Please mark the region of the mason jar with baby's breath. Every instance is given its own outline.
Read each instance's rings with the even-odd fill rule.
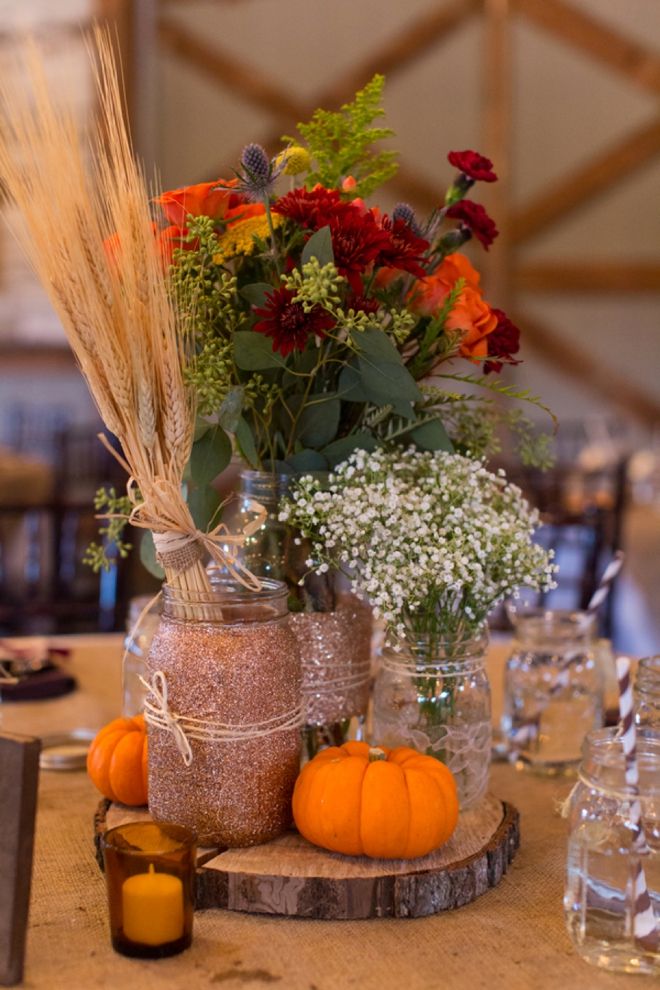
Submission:
[[[353,453],[324,483],[308,475],[297,484],[283,508],[283,516],[311,540],[312,551],[307,565],[320,573],[332,565],[345,569],[355,592],[370,603],[386,625],[388,643],[374,691],[373,744],[407,744],[445,761],[455,772],[464,807],[477,802],[485,790],[490,754],[490,692],[483,664],[486,648],[485,623],[489,610],[523,583],[538,589],[551,585],[553,569],[549,554],[531,540],[539,515],[527,505],[519,489],[507,483],[503,473],[492,474],[479,462],[450,452],[423,452],[412,449]]]

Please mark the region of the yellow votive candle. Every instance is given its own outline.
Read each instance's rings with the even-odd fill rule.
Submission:
[[[124,881],[122,888],[123,933],[125,938],[137,943],[154,946],[172,942],[182,937],[184,933],[184,911],[183,884],[179,878],[169,874],[155,872],[154,865],[150,863],[149,872],[131,876]]]

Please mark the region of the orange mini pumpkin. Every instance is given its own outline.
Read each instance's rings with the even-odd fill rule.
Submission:
[[[308,841],[335,852],[381,858],[413,858],[425,855],[448,840],[456,826],[459,809],[455,781],[450,770],[437,760],[406,747],[372,749],[364,742],[350,742],[338,747],[331,747],[322,751],[303,768],[296,782],[293,797],[293,815],[298,830]]]
[[[87,758],[87,771],[94,784],[106,798],[132,806],[147,804],[147,742],[146,729],[143,715],[130,718],[117,718],[101,729],[91,744]]]

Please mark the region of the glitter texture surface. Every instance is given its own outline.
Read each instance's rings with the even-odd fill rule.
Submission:
[[[196,831],[200,845],[246,846],[265,842],[286,830],[291,822],[291,796],[300,761],[300,731],[288,729],[241,742],[191,741],[193,764],[185,766],[172,733],[149,726],[149,810],[155,819],[187,825]],[[286,618],[239,625],[185,621],[164,617],[153,639],[148,661],[149,676],[161,670],[167,679],[169,711],[189,717],[228,724],[258,723],[294,710],[300,702],[301,677],[297,643]]]
[[[291,613],[290,622],[298,640],[303,670],[303,708],[306,725],[321,725],[339,722],[355,715],[365,715],[369,701],[372,623],[371,608],[354,596],[348,595],[342,598],[334,612]]]

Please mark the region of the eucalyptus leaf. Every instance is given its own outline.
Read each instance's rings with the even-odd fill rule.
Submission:
[[[337,395],[342,399],[353,402],[364,402],[368,400],[368,396],[365,392],[359,370],[356,364],[351,363],[345,366],[342,370],[339,377]]]
[[[161,580],[165,578],[165,573],[163,569],[158,563],[156,559],[156,552],[152,533],[148,530],[144,530],[141,537],[140,542],[139,556],[142,564],[151,575]]]
[[[239,295],[248,301],[252,305],[258,307],[263,307],[266,303],[266,297],[268,293],[273,293],[277,291],[274,286],[267,283],[253,283],[244,285],[239,291]]]
[[[199,439],[211,428],[212,424],[207,420],[200,416],[196,420],[194,429],[193,440],[196,441]]]
[[[193,488],[188,491],[187,503],[196,527],[203,532],[207,531],[211,525],[216,523],[218,519],[218,509],[221,503],[221,495],[211,487],[207,486],[203,488]]]
[[[244,396],[244,389],[240,386],[235,386],[229,390],[220,407],[218,413],[218,420],[223,429],[231,433],[235,433],[243,406]]]
[[[258,455],[252,431],[247,421],[242,417],[240,417],[235,431],[235,436],[242,455],[252,468],[258,469],[259,465]]]
[[[301,267],[310,261],[312,257],[316,257],[321,267],[334,262],[334,257],[331,234],[329,226],[324,226],[315,232],[307,241],[303,249],[301,257]]]
[[[193,444],[190,459],[190,470],[191,478],[195,486],[203,488],[209,485],[228,465],[231,459],[232,451],[231,443],[225,431],[218,425],[214,425]]]
[[[454,452],[454,448],[453,444],[444,426],[440,420],[432,420],[412,429],[408,435],[421,450]]]
[[[305,407],[301,413],[297,423],[296,436],[304,444],[309,447],[318,448],[322,447],[331,441],[336,434],[339,423],[341,401],[335,397],[330,397],[321,401],[317,401]]]
[[[314,450],[304,449],[292,455],[286,461],[287,466],[294,472],[321,471],[327,470],[328,466],[328,461],[322,454]]]
[[[423,397],[417,385],[405,366],[392,362],[380,361],[376,364],[368,358],[359,357],[358,366],[362,383],[368,393],[380,396],[385,400],[380,404],[392,403],[401,399],[411,402],[421,401]]]
[[[327,459],[332,468],[348,458],[355,450],[360,449],[368,451],[373,451],[379,445],[376,439],[372,434],[362,431],[334,441],[323,448],[322,453]]]
[[[254,331],[238,331],[233,335],[234,349],[234,359],[237,365],[241,370],[252,371],[286,366],[284,359],[273,350],[273,344],[270,338]]]

